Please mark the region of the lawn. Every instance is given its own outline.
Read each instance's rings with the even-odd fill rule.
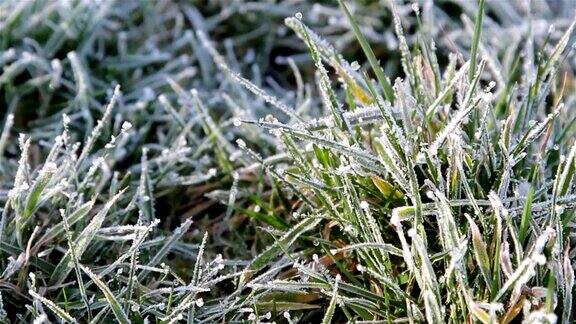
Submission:
[[[258,1],[242,0],[4,0],[0,6],[0,323],[394,323],[569,323],[576,320],[574,273],[576,262],[576,3],[572,0],[419,0]]]

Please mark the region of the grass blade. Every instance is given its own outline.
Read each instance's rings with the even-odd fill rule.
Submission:
[[[90,278],[98,287],[103,293],[115,316],[119,323],[124,324],[129,324],[130,322],[117,299],[107,285],[96,275],[88,268],[82,265],[81,268]]]
[[[484,4],[485,0],[479,0],[478,11],[476,16],[474,36],[473,35],[472,44],[470,57],[470,61],[469,80],[471,84],[476,72],[477,55],[482,29],[482,23],[484,12]]]
[[[343,0],[338,0],[341,7],[345,13],[357,39],[358,39],[363,51],[367,58],[375,74],[380,85],[382,86],[386,99],[394,104],[395,98],[394,92],[390,83],[384,73],[369,44],[367,40],[360,29],[356,21],[345,4]]]
[[[51,301],[41,296],[34,291],[29,289],[28,293],[34,298],[39,300],[51,310],[55,314],[63,321],[67,323],[77,323],[77,321],[68,313],[57,305]]]

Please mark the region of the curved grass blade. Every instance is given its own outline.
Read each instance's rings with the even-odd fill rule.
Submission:
[[[61,308],[53,302],[41,296],[34,291],[29,289],[28,293],[33,297],[39,300],[53,312],[63,321],[67,323],[77,323],[77,321],[67,312]]]

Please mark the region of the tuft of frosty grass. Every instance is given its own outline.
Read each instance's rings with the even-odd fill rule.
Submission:
[[[0,321],[5,322],[276,322],[515,322],[571,322],[573,316],[576,143],[574,32],[574,13],[571,1],[422,1],[408,4],[386,1],[363,4],[341,1],[338,6],[287,1],[195,4],[165,1],[9,1],[0,2],[0,89],[4,104],[0,145],[0,223],[1,285]]]

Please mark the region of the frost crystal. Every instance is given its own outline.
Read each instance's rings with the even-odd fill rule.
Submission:
[[[246,144],[244,140],[242,139],[237,139],[236,142],[239,147],[243,149],[244,148],[246,148]]]
[[[355,71],[359,70],[361,66],[360,65],[357,61],[353,61],[350,65],[350,68]]]
[[[132,127],[132,124],[128,121],[124,121],[121,127],[122,131],[125,132],[129,131]]]

